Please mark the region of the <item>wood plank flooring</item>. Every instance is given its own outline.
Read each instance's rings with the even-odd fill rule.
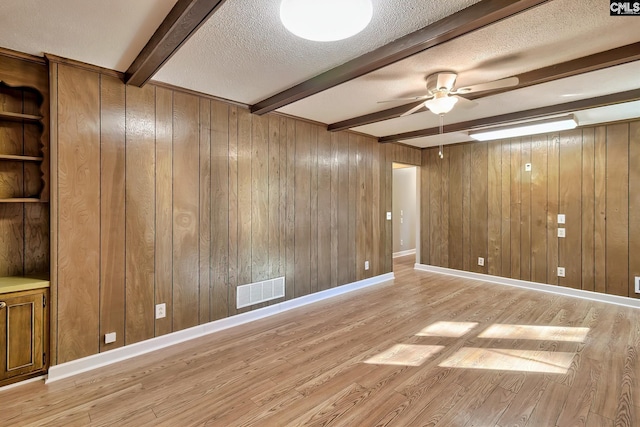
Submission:
[[[196,425],[225,426],[300,426],[305,425],[358,426],[640,426],[640,368],[640,310],[416,271],[412,270],[413,257],[394,259],[395,281],[308,306],[48,385],[38,382],[0,392],[1,425],[183,426]]]

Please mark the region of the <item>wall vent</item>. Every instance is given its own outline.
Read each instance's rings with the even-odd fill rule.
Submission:
[[[278,277],[280,278],[271,279],[259,282],[243,285],[237,287],[237,307],[238,309],[263,302],[285,297],[285,277]]]

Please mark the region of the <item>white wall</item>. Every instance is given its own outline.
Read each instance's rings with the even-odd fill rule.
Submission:
[[[393,253],[416,249],[416,197],[417,167],[404,168],[393,169],[392,212],[393,234]]]

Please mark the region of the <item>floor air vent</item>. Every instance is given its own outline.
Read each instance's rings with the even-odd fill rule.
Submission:
[[[236,287],[237,289],[237,308],[240,308],[275,299],[281,298],[285,296],[285,277],[281,277]]]

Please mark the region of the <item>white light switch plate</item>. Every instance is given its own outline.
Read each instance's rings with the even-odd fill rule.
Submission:
[[[364,269],[367,270],[369,270],[370,264],[369,266],[369,261],[365,261]]]
[[[557,276],[560,277],[565,277],[565,268],[563,267],[558,267],[557,270]]]
[[[113,333],[106,333],[105,336],[105,344],[107,344],[114,343],[116,340],[116,332],[111,332]]]
[[[557,223],[560,224],[565,224],[565,214],[558,214],[557,219]]]
[[[531,163],[526,163],[525,166],[525,171],[530,172],[531,172],[532,168],[532,167]]]
[[[566,229],[564,228],[558,228],[558,237],[562,238],[566,237]]]
[[[387,212],[386,214],[386,218],[387,220],[391,220],[392,219],[391,212]]]

